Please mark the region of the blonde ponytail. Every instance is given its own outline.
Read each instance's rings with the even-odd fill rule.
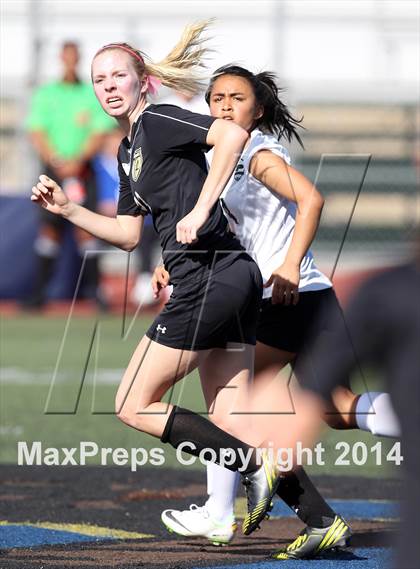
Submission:
[[[186,93],[195,94],[203,90],[208,79],[203,73],[199,73],[198,69],[206,67],[202,59],[212,51],[204,45],[208,38],[202,36],[203,32],[207,31],[213,20],[206,20],[197,22],[186,27],[183,32],[181,39],[164,59],[158,63],[153,63],[148,58],[145,62],[145,70],[148,75],[152,75],[158,78],[163,85],[172,89]]]
[[[127,43],[111,43],[104,46],[96,53],[95,57],[106,50],[120,49],[129,54],[137,74],[141,80],[146,75],[155,77],[166,87],[188,94],[194,95],[204,90],[209,77],[198,71],[205,66],[203,60],[212,50],[204,46],[208,38],[201,36],[213,21],[210,19],[186,26],[180,40],[166,57],[160,63],[155,63],[144,53]]]

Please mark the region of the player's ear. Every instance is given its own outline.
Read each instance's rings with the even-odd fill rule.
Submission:
[[[256,105],[254,116],[254,119],[257,120],[261,118],[263,116],[264,112],[264,107],[261,105]]]
[[[141,94],[146,94],[148,90],[149,86],[149,82],[147,76],[144,76],[142,80],[141,81]]]

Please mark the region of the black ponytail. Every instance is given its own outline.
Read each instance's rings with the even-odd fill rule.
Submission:
[[[252,87],[258,104],[262,106],[264,110],[263,115],[257,121],[257,127],[276,136],[280,140],[283,136],[290,142],[294,137],[302,147],[305,148],[296,127],[304,128],[300,124],[304,118],[296,119],[291,115],[287,107],[281,100],[279,96],[285,90],[278,87],[276,83],[276,74],[267,71],[255,74],[244,68],[236,65],[229,64],[218,69],[214,72],[205,95],[206,102],[209,104],[212,89],[215,82],[220,76],[227,75],[239,76],[248,80]]]

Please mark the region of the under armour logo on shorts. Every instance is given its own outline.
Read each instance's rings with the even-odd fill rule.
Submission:
[[[157,330],[158,332],[162,332],[162,334],[165,334],[167,327],[165,326],[157,325]]]

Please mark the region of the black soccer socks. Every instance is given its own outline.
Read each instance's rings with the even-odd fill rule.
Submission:
[[[202,416],[187,409],[174,406],[166,424],[161,438],[162,442],[171,444],[175,448],[181,447],[183,451],[194,456],[202,456],[208,460],[213,461],[233,471],[239,470],[243,474],[249,474],[256,471],[260,466],[257,462],[256,449],[224,431]],[[205,449],[209,449],[208,453],[204,453]]]
[[[276,493],[297,515],[305,524],[312,527],[321,528],[331,525],[335,517],[335,513],[330,507],[319,493],[303,468],[299,467],[292,471],[284,473],[284,477],[280,483]]]

